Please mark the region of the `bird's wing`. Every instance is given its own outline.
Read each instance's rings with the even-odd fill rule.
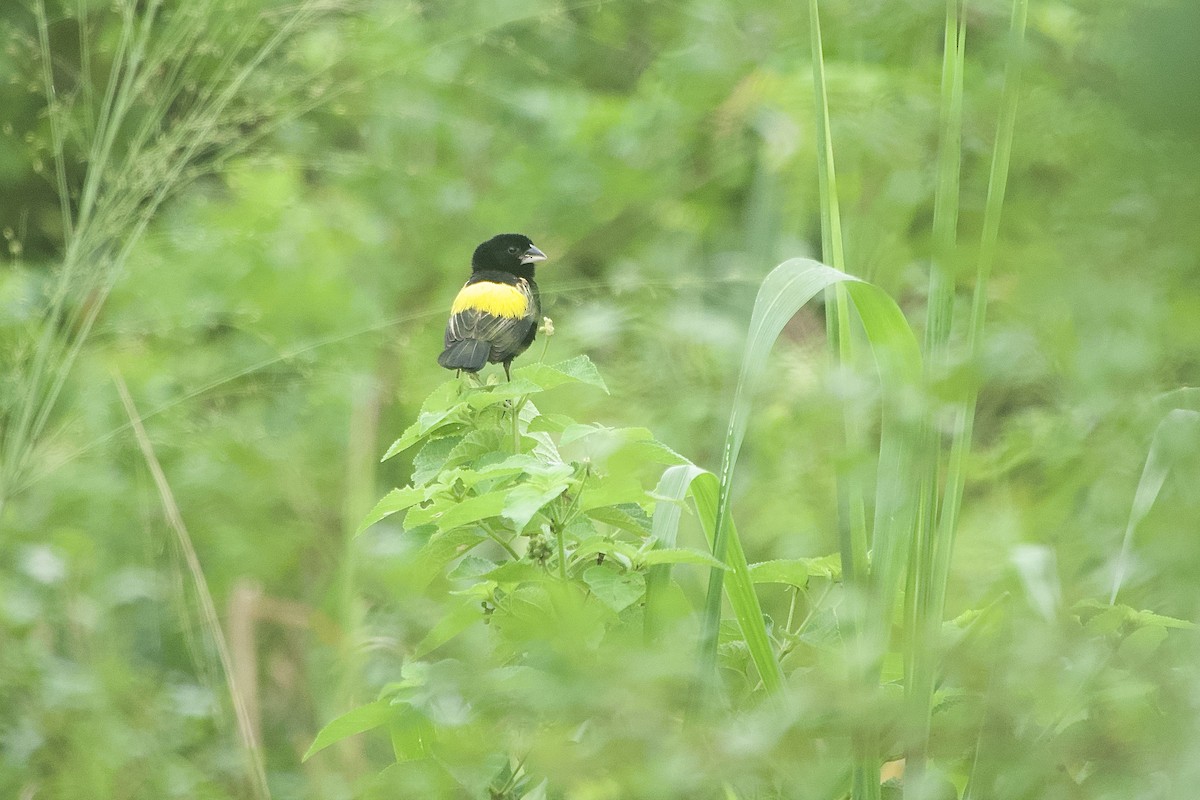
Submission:
[[[496,350],[504,350],[515,346],[527,336],[530,325],[535,323],[536,305],[532,291],[527,281],[520,279],[513,284],[496,281],[480,280],[469,282],[460,290],[453,303],[445,337],[446,344],[465,339],[476,339],[491,342]]]

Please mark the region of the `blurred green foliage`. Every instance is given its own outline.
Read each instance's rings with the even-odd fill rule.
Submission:
[[[717,466],[752,293],[769,268],[786,257],[815,255],[820,236],[805,8],[763,2],[346,2],[313,13],[251,74],[215,138],[138,239],[130,225],[109,235],[135,244],[107,295],[70,297],[71,307],[99,313],[22,477],[0,495],[0,796],[56,798],[246,797],[239,744],[217,659],[114,385],[114,371],[129,384],[227,623],[250,620],[256,714],[271,789],[276,797],[350,798],[380,780],[386,796],[435,796],[445,777],[399,765],[382,742],[353,740],[300,763],[320,727],[397,681],[411,681],[450,722],[465,703],[497,726],[513,713],[562,722],[530,746],[531,768],[579,798],[717,795],[726,780],[740,796],[836,797],[845,790],[846,727],[864,719],[886,729],[897,712],[897,697],[856,695],[833,657],[835,580],[800,596],[787,584],[764,584],[760,595],[793,689],[783,710],[738,700],[738,714],[678,727],[693,652],[651,658],[635,643],[599,649],[558,648],[570,656],[545,684],[460,663],[422,671],[408,657],[457,600],[432,575],[413,575],[414,542],[386,520],[356,540],[352,534],[379,496],[412,478],[413,458],[377,459],[446,376],[434,364],[447,307],[477,242],[505,229],[529,233],[553,259],[538,276],[558,333],[548,344],[549,363],[588,353],[612,394],[564,385],[540,410],[617,428],[643,427],[697,465]],[[973,797],[1183,797],[1200,776],[1195,635],[1140,609],[1188,621],[1200,616],[1196,445],[1182,440],[1154,503],[1137,528],[1120,606],[1103,609],[1139,480],[1156,428],[1200,368],[1200,145],[1194,53],[1198,16],[1188,1],[1035,0],[983,360],[978,421],[949,596],[945,667],[934,720],[934,762],[972,765]],[[920,320],[930,245],[943,7],[938,3],[829,1],[821,6],[848,270],[879,284]],[[25,392],[21,373],[65,256],[50,119],[66,119],[64,180],[78,188],[88,168],[85,143],[102,98],[84,90],[89,73],[101,88],[115,62],[124,5],[182,15],[184,3],[45,3],[50,63],[40,49],[35,0],[0,7],[0,399],[6,412]],[[786,328],[746,438],[734,505],[751,561],[820,557],[837,549],[832,479],[841,406],[870,394],[861,377],[828,371],[820,315],[809,311]],[[961,241],[977,242],[1005,54],[1006,3],[968,3]],[[253,52],[289,8],[258,0],[214,10],[205,51],[185,53],[196,93],[228,53]],[[511,769],[491,754],[457,780],[475,786]],[[186,119],[187,101],[157,109],[148,100],[133,118]],[[679,569],[680,602],[699,603],[702,575]],[[604,720],[587,749],[576,744],[580,720]],[[959,296],[966,305],[972,253],[963,247]],[[57,86],[56,117],[47,111],[43,65]],[[739,641],[724,637],[722,664],[737,664]]]

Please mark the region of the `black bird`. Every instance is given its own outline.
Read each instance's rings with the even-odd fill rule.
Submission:
[[[444,368],[476,373],[489,362],[503,364],[506,375],[511,381],[510,365],[513,359],[527,349],[534,340],[541,315],[539,291],[534,278],[534,265],[547,258],[527,236],[519,234],[500,234],[480,244],[472,256],[472,274],[454,300],[444,336],[445,348],[437,360]]]

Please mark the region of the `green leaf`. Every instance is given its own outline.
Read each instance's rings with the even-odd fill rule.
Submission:
[[[543,391],[545,388],[526,378],[517,376],[511,381],[488,387],[478,388],[465,398],[467,405],[474,409],[481,409],[500,404]]]
[[[1126,573],[1135,532],[1155,503],[1169,473],[1179,457],[1182,443],[1185,448],[1192,447],[1200,438],[1200,412],[1182,409],[1174,409],[1167,414],[1155,430],[1140,480],[1136,489],[1118,560],[1109,602],[1115,602]]]
[[[589,513],[598,508],[639,504],[647,499],[647,493],[638,478],[626,471],[616,471],[603,474],[592,474],[586,480],[579,505],[579,510]]]
[[[458,403],[451,407],[432,411],[423,411],[419,413],[417,420],[404,431],[401,436],[390,446],[381,460],[385,461],[412,446],[433,432],[462,422],[462,415],[468,406],[464,403]]]
[[[468,498],[458,503],[448,510],[437,519],[436,523],[441,530],[448,530],[494,517],[499,515],[503,511],[506,501],[506,493],[502,491],[494,491],[486,494]]]
[[[667,548],[647,551],[639,556],[640,561],[647,566],[666,564],[691,564],[705,566],[720,569],[728,569],[728,567],[716,559],[709,553],[699,550],[684,548]]]
[[[497,567],[494,561],[474,555],[466,555],[446,577],[453,580],[476,580]]]
[[[462,437],[451,436],[429,439],[413,459],[413,467],[412,484],[419,486],[426,484],[435,477],[443,468],[452,451],[463,441]]]
[[[1197,625],[1193,622],[1142,610],[1134,613],[1132,617],[1134,624],[1140,626],[1145,625],[1192,630],[1196,629]]]
[[[434,577],[442,573],[449,563],[462,556],[486,539],[476,528],[459,528],[451,531],[435,533],[421,550],[417,554],[411,565],[411,571],[414,590],[418,590],[428,585]]]
[[[319,751],[337,742],[366,731],[387,725],[399,716],[398,708],[390,700],[382,699],[356,708],[336,718],[324,726],[317,735],[312,744],[303,756],[303,762]]]
[[[542,508],[560,496],[571,487],[573,468],[565,464],[558,464],[540,467],[521,483],[505,492],[501,515],[513,523],[515,530],[520,532]]]
[[[548,578],[546,571],[542,568],[527,561],[508,561],[480,577],[486,580],[493,581],[499,584],[514,584],[543,581]]]
[[[435,736],[434,726],[423,713],[406,702],[397,708],[399,713],[389,722],[389,730],[394,756],[397,762],[409,761],[421,759],[430,755],[430,748]]]
[[[1167,638],[1168,632],[1165,627],[1157,625],[1146,625],[1135,630],[1122,641],[1118,649],[1118,653],[1122,659],[1132,665],[1138,665],[1147,661]]]
[[[472,597],[458,602],[426,635],[413,649],[408,657],[412,659],[421,659],[434,650],[450,641],[468,628],[482,619],[481,607],[478,600]]]
[[[749,575],[749,568],[733,523],[729,520],[731,534],[726,559],[729,576],[724,588],[751,657],[767,690],[771,692],[779,691],[783,685],[783,673],[765,627],[763,613]],[[701,523],[711,547],[715,533],[719,486],[713,473],[690,464],[671,467],[665,470],[654,494],[658,497],[653,518],[652,540],[669,550],[675,547],[684,498],[691,494]],[[657,605],[669,579],[670,563],[650,566],[647,584],[647,603],[646,626],[648,635],[655,635],[658,614]]]
[[[424,493],[422,489],[410,486],[394,489],[382,498],[364,519],[355,532],[355,536],[359,535],[372,525],[397,512],[409,508],[423,499]]]
[[[460,439],[458,444],[449,454],[446,460],[446,466],[460,466],[465,465],[479,467],[478,462],[485,457],[493,458],[498,461],[509,455],[504,449],[507,437],[497,428],[473,429]]]
[[[651,529],[651,520],[639,505],[632,503],[625,503],[618,505],[587,509],[586,514],[591,519],[634,534],[640,537],[648,536]]]
[[[584,572],[583,579],[597,598],[615,612],[620,612],[642,598],[646,589],[644,576],[638,572],[619,572],[606,566],[592,566]]]
[[[815,577],[839,580],[841,576],[841,561],[838,553],[814,558],[782,559],[757,563],[750,566],[750,576],[755,583],[782,583],[804,588],[810,578]]]
[[[572,382],[595,386],[608,393],[607,387],[595,366],[587,356],[581,355],[553,365],[536,363],[514,370],[514,380],[519,377],[529,380],[542,389],[548,389]]]

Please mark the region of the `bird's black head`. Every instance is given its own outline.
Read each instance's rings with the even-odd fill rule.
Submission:
[[[507,272],[523,277],[532,278],[535,263],[546,260],[546,255],[536,247],[528,237],[521,234],[500,234],[484,242],[477,247],[472,258],[472,271],[493,270]]]

